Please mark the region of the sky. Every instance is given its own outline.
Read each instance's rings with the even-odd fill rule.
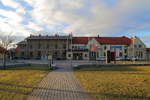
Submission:
[[[75,36],[98,36],[96,35],[103,36],[136,36],[140,37],[145,44],[150,48],[150,0],[0,0],[0,35],[6,35],[12,33],[19,40],[23,39],[31,34],[38,34],[40,33],[46,35],[53,35],[58,32],[60,35],[64,35],[72,33]]]

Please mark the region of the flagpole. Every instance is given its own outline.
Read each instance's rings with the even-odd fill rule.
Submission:
[[[108,63],[107,54],[108,56],[107,51],[107,50],[106,48],[105,52],[106,64]]]
[[[71,59],[71,68],[72,66],[72,61],[73,57],[72,48],[72,31],[71,33],[71,56],[72,54]]]
[[[98,52],[98,47],[96,50],[96,65],[98,61],[97,62]]]
[[[135,53],[134,55],[135,50],[134,49],[135,49],[134,45],[135,45],[134,41],[135,43],[134,39],[135,40],[134,32],[133,34],[133,62],[135,61]]]
[[[88,60],[90,63],[90,52],[88,47]],[[88,37],[88,43],[89,41],[89,35]]]

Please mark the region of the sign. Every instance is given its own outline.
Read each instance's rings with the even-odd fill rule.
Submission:
[[[121,49],[123,47],[121,46],[111,46],[111,48],[117,48]]]
[[[94,45],[91,47],[91,51],[96,52],[97,50],[97,45]]]
[[[48,57],[48,60],[52,60],[52,56],[50,54]]]

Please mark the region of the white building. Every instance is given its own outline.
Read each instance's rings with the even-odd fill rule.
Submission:
[[[122,37],[73,37],[72,42],[72,52],[71,50],[71,46],[70,44],[70,49],[67,53],[67,59],[82,60],[95,59],[104,60],[106,55],[106,51],[108,51],[115,52],[116,60],[118,60],[130,58],[135,58],[141,60],[146,60],[147,58],[146,51],[146,47],[144,43],[137,37],[129,38],[124,36]],[[96,45],[97,49],[96,51],[91,51],[91,47],[94,45]]]

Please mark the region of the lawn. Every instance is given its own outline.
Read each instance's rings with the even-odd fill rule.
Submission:
[[[44,66],[33,66],[35,67],[30,66],[27,66],[23,67],[9,68],[6,70],[0,70],[0,100],[24,100],[27,96],[32,90],[33,88],[34,87],[41,81],[43,77],[45,77],[48,73],[49,72],[48,67]]]
[[[135,64],[140,63],[138,64],[142,63],[146,63],[145,64],[149,63],[150,65],[150,61],[116,61],[116,63],[125,63],[126,64],[137,63]],[[114,63],[114,61],[111,62]]]
[[[94,99],[92,100],[150,100],[150,66],[125,66],[107,67],[98,67],[92,66],[92,67],[85,68],[87,67],[75,69],[75,75],[81,84],[82,87],[89,92]]]

